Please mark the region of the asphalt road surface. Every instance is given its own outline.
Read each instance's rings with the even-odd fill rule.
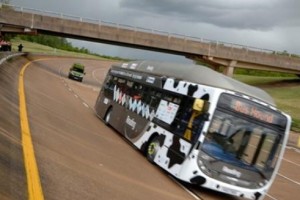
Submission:
[[[20,71],[23,66],[30,61],[35,61],[28,65],[24,77],[25,93],[29,124],[38,171],[44,198],[48,200],[58,200],[67,199],[76,200],[109,199],[113,200],[136,199],[150,200],[155,199],[163,200],[190,199],[237,199],[211,191],[182,184],[170,177],[156,166],[149,163],[142,154],[125,141],[122,137],[96,117],[93,107],[105,75],[112,61],[91,60],[68,58],[58,58],[50,57],[39,60],[37,56],[28,56],[9,60],[0,66],[0,199],[28,199],[28,181],[26,177],[23,152],[24,145],[21,139],[18,84]],[[295,149],[291,148],[286,150],[285,157],[278,175],[266,199],[298,199],[300,192],[300,153]],[[82,83],[67,79],[68,68],[75,62],[82,62],[86,67],[87,72]]]

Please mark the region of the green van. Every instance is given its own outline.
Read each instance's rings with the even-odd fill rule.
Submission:
[[[68,78],[70,79],[77,80],[77,81],[82,82],[83,78],[84,74],[85,75],[84,67],[85,66],[79,63],[74,63],[70,69],[69,72]]]

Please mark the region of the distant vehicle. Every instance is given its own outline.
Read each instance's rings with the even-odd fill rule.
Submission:
[[[107,75],[95,105],[96,114],[108,124],[117,130],[136,147],[145,153],[148,160],[156,164],[180,180],[221,192],[248,199],[259,200],[263,199],[274,180],[279,168],[287,141],[291,123],[290,116],[278,110],[275,106],[273,99],[263,90],[250,86],[223,75],[203,66],[185,64],[139,61],[113,65]]]
[[[0,51],[11,51],[11,43],[3,40],[0,40]]]
[[[80,82],[82,82],[83,78],[84,74],[85,76],[85,71],[84,67],[85,69],[84,65],[83,65],[79,63],[74,63],[70,69],[69,72],[68,78],[71,79],[76,80]]]

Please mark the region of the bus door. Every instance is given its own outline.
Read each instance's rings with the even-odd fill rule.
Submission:
[[[193,116],[193,104],[195,100],[191,98],[181,99],[175,96],[169,96],[165,94],[159,105],[156,115],[155,121],[158,119],[157,123],[169,131],[157,131],[160,133],[160,137],[164,137],[163,144],[157,153],[158,154],[155,158],[155,162],[160,166],[172,174],[176,176],[180,171],[185,160],[189,154],[193,145],[192,128],[194,127],[190,127],[191,134],[186,134],[189,130],[188,128],[191,123],[191,119],[195,119],[195,113]],[[159,123],[159,121],[163,121],[166,123]],[[184,117],[188,117],[185,120]]]
[[[193,145],[197,142],[207,116],[205,112],[205,101],[200,99],[187,99],[187,101],[181,103],[181,107],[173,123],[173,127],[175,124],[175,129],[173,129],[173,133],[171,139],[166,138],[164,146],[161,151],[166,153],[160,153],[160,160],[162,161],[157,164],[176,176],[180,172],[182,165],[189,154]]]
[[[159,150],[158,155],[155,160],[157,164],[167,171],[176,176],[180,173],[183,164],[188,155],[189,155],[192,144],[188,141],[177,135],[173,134],[166,134],[166,137],[165,142],[161,149]]]

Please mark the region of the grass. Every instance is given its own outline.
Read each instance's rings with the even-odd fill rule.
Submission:
[[[298,79],[298,77],[297,76],[285,77],[281,77],[277,76],[273,77],[261,76],[243,75],[235,75],[234,78],[247,84],[259,87],[264,85],[268,85],[272,86],[272,84],[275,84],[282,81],[288,81]]]
[[[18,45],[21,44],[23,45],[23,52],[38,53],[49,55],[68,56],[80,57],[84,58],[99,59],[105,59],[101,57],[93,55],[86,54],[73,52],[62,50],[57,49],[47,46],[18,39],[13,39],[11,40],[12,46],[12,51],[18,51]]]
[[[275,100],[278,107],[280,109],[291,115],[293,120],[293,129],[297,131],[300,131],[300,81],[298,86],[288,87],[287,89],[286,87],[282,88],[274,88],[270,89],[270,88],[265,89]]]

